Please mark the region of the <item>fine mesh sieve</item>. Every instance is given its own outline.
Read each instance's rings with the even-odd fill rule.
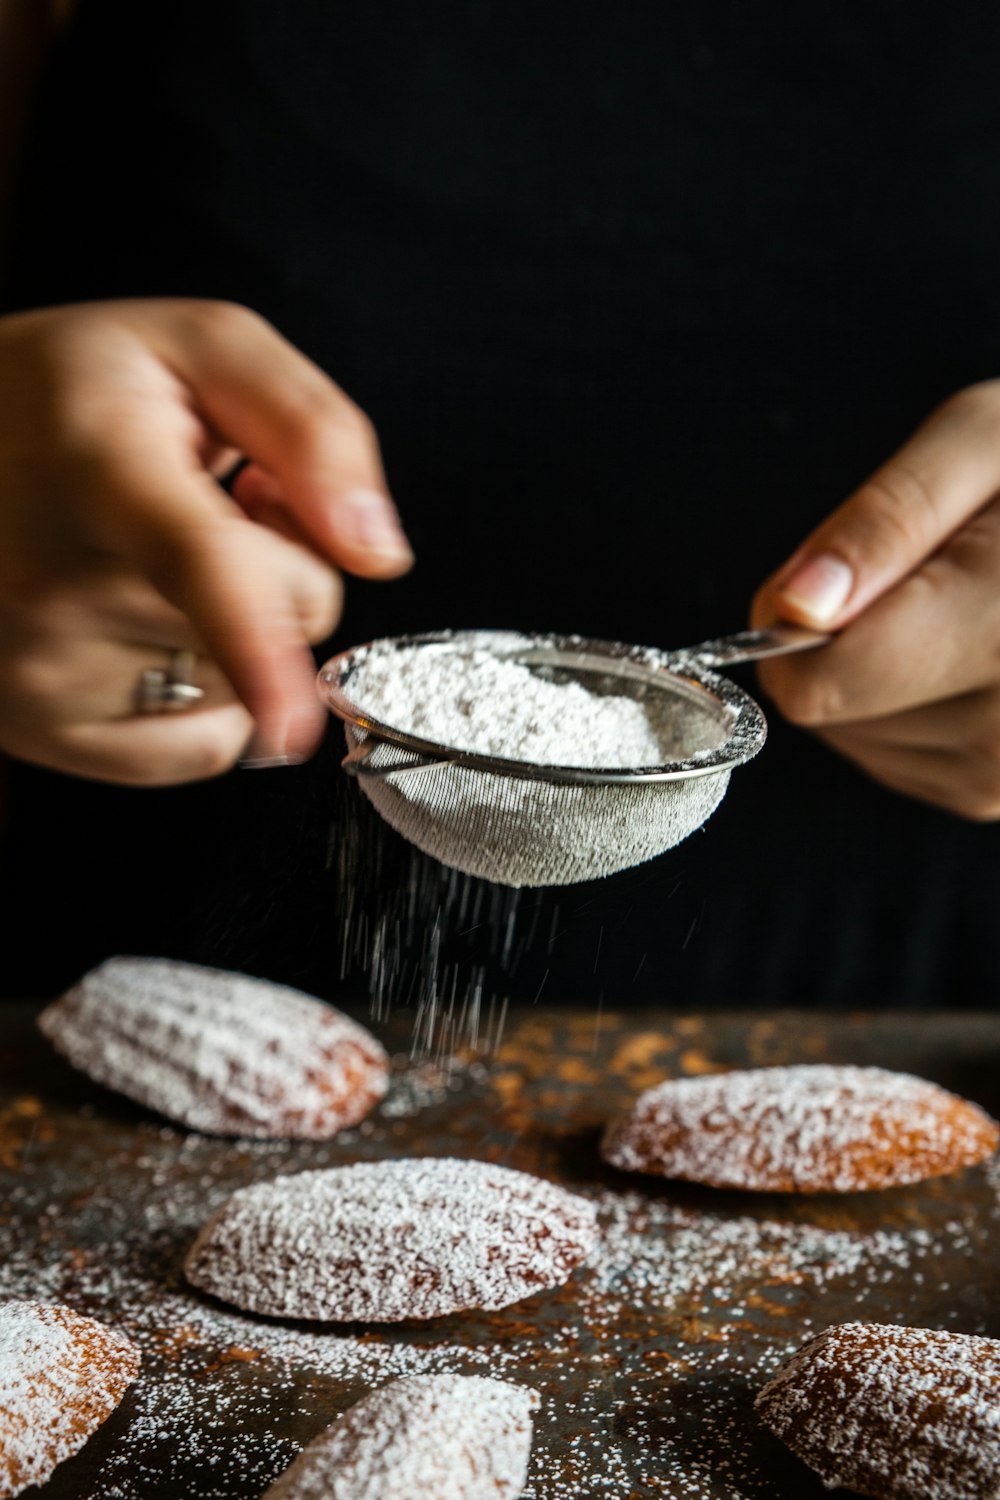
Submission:
[[[514,887],[568,884],[602,877],[655,857],[701,826],[722,800],[732,769],[756,755],[767,734],[763,713],[750,695],[710,668],[818,645],[827,637],[793,626],[745,633],[674,653],[579,638],[492,631],[445,632],[376,641],[337,655],[319,671],[320,696],[345,724],[348,753],[344,763],[385,821],[411,842],[446,865],[476,876]],[[351,677],[371,654],[414,649],[437,653],[487,651],[557,682],[578,681],[593,696],[629,697],[641,702],[663,751],[663,762],[647,767],[599,769],[544,765],[480,754],[427,740],[376,720],[351,698]]]

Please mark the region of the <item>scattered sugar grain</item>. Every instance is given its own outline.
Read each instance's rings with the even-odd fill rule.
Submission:
[[[546,1320],[526,1322],[514,1310],[476,1326],[476,1344],[461,1343],[455,1322],[387,1336],[380,1330],[340,1332],[269,1322],[205,1301],[184,1284],[179,1267],[200,1226],[236,1188],[281,1172],[343,1160],[331,1146],[252,1141],[221,1153],[217,1143],[147,1123],[101,1139],[107,1154],[101,1179],[93,1181],[89,1141],[68,1135],[40,1161],[30,1152],[10,1181],[9,1249],[0,1265],[0,1294],[61,1302],[122,1329],[142,1351],[143,1367],[124,1403],[133,1420],[118,1429],[88,1492],[89,1500],[133,1500],[136,1493],[196,1493],[205,1500],[261,1494],[309,1440],[364,1392],[400,1376],[429,1373],[485,1374],[542,1390],[525,1500],[631,1499],[637,1493],[687,1500],[734,1500],[769,1492],[752,1405],[755,1394],[810,1333],[830,1323],[827,1290],[863,1320],[914,1321],[914,1298],[940,1322],[970,1332],[985,1332],[983,1301],[969,1298],[1000,1230],[1000,1158],[985,1165],[974,1203],[927,1198],[932,1224],[913,1227],[897,1214],[891,1227],[853,1232],[734,1211],[674,1202],[659,1184],[621,1191],[578,1187],[598,1208],[603,1234],[569,1294],[556,1294]],[[388,1149],[393,1122],[378,1115],[340,1140],[362,1155]],[[417,1096],[448,1101],[454,1081],[428,1073],[410,1095],[405,1078],[395,1080],[407,1108]],[[942,1280],[961,1290],[944,1294]]]
[[[135,1493],[136,1475],[148,1474],[148,1489],[174,1482],[178,1494],[196,1472],[199,1496],[214,1500],[267,1487],[303,1446],[357,1396],[398,1376],[432,1373],[481,1373],[542,1389],[543,1401],[524,1500],[578,1500],[582,1494],[627,1500],[637,1491],[702,1500],[756,1493],[767,1477],[756,1473],[753,1396],[823,1316],[824,1287],[854,1285],[859,1317],[874,1306],[882,1317],[886,1287],[927,1265],[945,1250],[980,1254],[969,1234],[984,1228],[953,1217],[933,1230],[904,1228],[856,1232],[695,1210],[638,1191],[590,1193],[602,1223],[602,1237],[575,1286],[570,1320],[532,1327],[516,1319],[517,1339],[497,1335],[471,1347],[426,1329],[394,1339],[282,1326],[200,1300],[180,1278],[180,1260],[203,1219],[237,1185],[213,1168],[198,1171],[205,1143],[163,1129],[147,1133],[175,1162],[190,1157],[193,1171],[179,1178],[168,1159],[149,1179],[141,1229],[135,1228],[110,1185],[77,1210],[65,1209],[40,1242],[30,1233],[0,1268],[0,1293],[41,1295],[117,1323],[143,1351],[143,1365],[134,1400],[137,1418],[100,1469],[91,1500],[120,1500]],[[272,1144],[254,1143],[245,1154],[260,1175],[272,1174],[283,1152]],[[321,1391],[330,1384],[352,1393],[333,1407]],[[69,1169],[62,1204],[73,1201],[74,1179]],[[638,1325],[658,1331],[638,1341],[628,1331]],[[302,1389],[306,1372],[318,1394]]]

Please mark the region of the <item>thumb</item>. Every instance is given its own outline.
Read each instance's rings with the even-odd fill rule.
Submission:
[[[992,498],[1000,485],[1000,380],[964,390],[935,411],[902,448],[807,538],[790,559],[765,583],[755,601],[752,615],[756,624],[777,618],[826,629],[843,627],[915,570]]]

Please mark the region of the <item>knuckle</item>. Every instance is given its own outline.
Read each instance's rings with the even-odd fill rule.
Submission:
[[[980,740],[967,750],[961,761],[963,769],[960,779],[951,778],[942,802],[954,814],[968,821],[985,823],[1000,820],[1000,731]]]
[[[923,547],[925,537],[938,529],[940,507],[932,487],[920,472],[897,460],[891,460],[879,473],[868,480],[858,493],[859,508],[858,522],[862,543],[879,548],[887,545],[895,551],[901,543],[908,552]]]
[[[312,444],[324,439],[331,424],[349,425],[343,414],[342,403],[338,401],[335,389],[317,373],[315,377],[310,372],[304,376],[289,393],[281,415],[289,435],[307,443]]]
[[[237,736],[228,724],[220,723],[211,712],[189,719],[181,736],[165,731],[162,750],[158,756],[145,757],[141,764],[131,757],[123,758],[113,772],[114,779],[133,786],[169,786],[213,779],[230,771],[240,755],[247,731]]]
[[[301,607],[301,618],[302,628],[310,644],[315,644],[331,635],[339,622],[342,610],[344,589],[339,574],[329,573],[321,586],[314,587],[305,597]]]
[[[950,809],[958,816],[969,822],[988,823],[1000,820],[1000,785],[991,794],[985,790],[972,795],[964,794],[952,802]]]
[[[1000,419],[1000,378],[991,378],[967,386],[950,397],[938,408],[938,412],[957,412],[972,419],[983,419],[994,424]]]
[[[379,441],[374,423],[365,411],[344,394],[340,393],[341,405],[339,419],[342,425],[349,430],[360,440],[376,448]]]
[[[198,738],[191,748],[187,760],[185,780],[202,780],[214,778],[229,771],[237,760],[245,735],[238,740],[231,731],[216,723],[210,721],[206,715],[206,721]]]
[[[245,305],[235,301],[208,299],[191,299],[182,303],[177,311],[188,336],[212,342],[241,338],[270,326],[260,315]]]
[[[928,575],[932,580],[936,577],[940,589],[947,590],[953,586],[953,572],[956,568],[966,575],[979,575],[994,580],[1000,565],[1000,529],[997,524],[998,517],[989,510],[974,517],[949,539],[938,560],[932,560]],[[940,562],[940,567],[934,568],[934,561]]]
[[[974,747],[974,753],[979,763],[988,773],[992,773],[996,780],[998,792],[1000,792],[1000,728],[981,739]]]
[[[283,415],[288,437],[296,442],[308,458],[326,458],[345,443],[373,447],[378,445],[374,425],[366,414],[319,371],[306,375],[285,408]]]
[[[16,653],[5,660],[3,672],[5,696],[16,702],[38,706],[48,702],[58,702],[66,686],[66,671],[51,655],[32,651]]]
[[[89,358],[97,341],[104,344],[120,322],[118,311],[104,302],[74,304],[60,309],[49,310],[30,331],[32,335],[29,345],[48,366],[53,362],[61,364],[68,359]]]

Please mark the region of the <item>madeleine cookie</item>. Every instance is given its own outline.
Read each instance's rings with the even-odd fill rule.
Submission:
[[[605,1160],[619,1168],[729,1188],[798,1193],[853,1192],[917,1182],[982,1162],[996,1150],[1000,1136],[997,1124],[978,1107],[923,1079],[878,1068],[818,1064],[763,1068],[666,1081],[642,1094],[631,1109],[608,1128],[601,1148]]]
[[[465,1309],[499,1309],[537,1292],[564,1283],[596,1242],[595,1210],[588,1202],[551,1183],[517,1171],[479,1161],[415,1157],[300,1173],[238,1190],[201,1231],[187,1258],[185,1271],[192,1285],[238,1307],[271,1316],[340,1321],[391,1321],[433,1318]]]
[[[127,1338],[98,1322],[60,1306],[13,1300],[0,1303],[0,1500],[20,1494],[28,1486],[45,1483],[57,1465],[78,1451],[114,1410],[139,1369],[139,1354]]]
[[[983,1337],[888,1325],[853,1323],[832,1327],[805,1344],[758,1395],[755,1408],[765,1424],[831,1488],[841,1486],[876,1500],[996,1500],[1000,1493],[1000,1341]]]
[[[532,1389],[478,1376],[426,1375],[395,1380],[363,1398],[316,1438],[265,1495],[264,1500],[444,1500],[516,1500],[525,1484],[532,1437],[531,1416],[540,1400]]]
[[[42,1013],[38,1025],[56,1048],[91,1078],[193,1130],[212,1134],[262,1138],[324,1139],[361,1120],[384,1095],[388,1082],[388,1060],[380,1044],[356,1023],[319,1000],[289,988],[242,975],[169,960],[118,957],[103,963]]]

